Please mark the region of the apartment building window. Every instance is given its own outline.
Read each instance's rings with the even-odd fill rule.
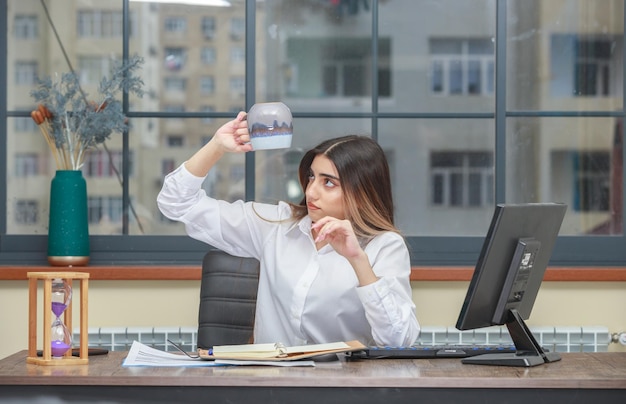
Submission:
[[[443,151],[441,152],[432,152],[430,156],[431,186],[431,203],[436,206],[461,207],[476,207],[487,206],[493,203],[494,198],[493,193],[494,180],[493,175],[493,156],[491,152],[467,152]]]
[[[211,47],[202,47],[201,52],[201,60],[203,64],[207,65],[211,65],[215,63],[216,61],[216,52],[215,48]]]
[[[205,39],[213,39],[216,29],[216,22],[214,17],[206,17],[206,16],[202,18],[201,26],[202,32],[202,33]]]
[[[245,61],[245,49],[242,47],[236,46],[234,46],[230,48],[230,58],[232,63],[235,64],[243,64]]]
[[[230,38],[233,40],[240,40],[244,37],[245,31],[245,20],[242,18],[232,18],[230,22]]]
[[[200,79],[200,90],[203,95],[210,95],[214,93],[215,91],[215,80],[213,76],[202,76]]]
[[[238,77],[231,77],[230,80],[230,86],[231,96],[236,97],[240,97],[245,95],[245,77],[241,76],[236,76]]]
[[[621,94],[621,89],[615,87],[622,85],[617,80],[616,72],[620,71],[622,67],[621,60],[621,39],[610,35],[582,36],[575,34],[555,34],[550,37],[551,89],[552,95],[564,97],[606,97]]]
[[[35,61],[16,61],[15,64],[15,84],[20,85],[27,85],[31,86],[35,84],[38,76],[38,63]]]
[[[306,98],[333,97],[365,97],[371,94],[372,90],[371,75],[372,70],[371,47],[368,39],[360,38],[333,38],[324,39],[295,37],[288,39],[287,48],[287,59],[289,63],[284,64],[284,85],[287,92],[292,96]],[[378,50],[380,62],[378,68],[378,96],[383,97],[390,97],[392,89],[390,68],[389,63],[391,46],[388,38],[380,38]],[[314,62],[309,59],[310,55],[320,55]],[[301,74],[312,70],[313,74]]]
[[[610,190],[610,168],[611,164],[609,152],[577,152],[572,154],[575,177],[573,205],[575,210],[588,212],[592,211],[601,212],[605,212],[609,210]]]
[[[16,223],[22,225],[28,225],[37,224],[38,220],[38,212],[39,204],[37,200],[24,199],[20,199],[15,202],[15,213],[14,218]]]
[[[168,135],[166,139],[168,139],[166,143],[168,147],[174,147],[179,148],[184,146],[184,137],[181,135]]]
[[[185,66],[186,62],[186,49],[181,47],[166,47],[165,50],[165,57],[164,62],[166,70],[173,72],[181,70]]]
[[[431,62],[431,90],[433,94],[448,95],[486,95],[493,94],[494,88],[495,72],[494,43],[490,38],[480,39],[465,39],[431,38],[429,42],[429,50]]]
[[[87,204],[88,218],[88,222],[91,224],[99,224],[103,222],[116,223],[120,223],[122,220],[122,209],[123,205],[122,198],[117,196],[88,196]]]
[[[109,74],[111,66],[111,61],[108,57],[102,56],[78,56],[78,72],[79,80],[82,85],[98,85],[103,77]]]
[[[26,132],[33,132],[37,131],[37,126],[33,120],[29,117],[29,118],[22,117],[18,117],[14,119],[14,130],[21,133]]]
[[[173,92],[184,92],[187,86],[187,82],[186,78],[180,77],[166,77],[164,80],[164,87],[166,91]]]
[[[185,33],[187,30],[187,22],[186,18],[182,17],[167,17],[164,22],[164,30],[169,33]]]
[[[14,28],[13,32],[16,39],[33,39],[37,38],[39,33],[38,26],[38,19],[36,15],[31,15],[17,14],[14,19]]]
[[[17,178],[23,178],[40,174],[40,161],[39,156],[35,153],[19,153],[15,155],[15,167],[14,176]]]
[[[102,178],[117,177],[118,173],[121,173],[122,169],[123,153],[120,151],[92,150],[86,159],[83,168],[83,172],[86,177],[97,178]],[[129,175],[132,176],[134,170],[133,157],[133,153],[130,151],[128,162]]]
[[[122,11],[110,10],[79,10],[77,13],[77,33],[79,38],[92,38],[96,39],[101,38],[121,38],[123,29],[123,18]],[[131,23],[131,28],[135,25]]]

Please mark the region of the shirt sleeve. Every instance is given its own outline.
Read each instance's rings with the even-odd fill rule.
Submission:
[[[263,243],[267,238],[268,233],[275,230],[277,221],[288,213],[283,206],[239,201],[231,203],[208,197],[201,187],[205,177],[197,177],[187,171],[183,164],[165,177],[163,186],[157,197],[157,204],[162,213],[169,219],[182,222],[188,235],[193,238],[204,242],[233,255],[260,258]]]
[[[385,235],[379,236],[372,240],[366,248],[375,273],[380,278],[377,282],[357,288],[357,292],[363,305],[367,319],[371,327],[374,340],[378,346],[409,346],[415,343],[419,335],[420,327],[416,316],[410,283],[410,259],[407,247],[401,236],[394,233],[385,233]]]

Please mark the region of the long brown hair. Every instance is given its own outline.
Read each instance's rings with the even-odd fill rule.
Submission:
[[[299,165],[299,179],[301,187],[305,192],[309,181],[310,168],[315,157],[319,155],[325,155],[334,164],[337,170],[343,193],[346,218],[351,221],[357,236],[365,238],[370,238],[382,232],[387,231],[399,232],[394,223],[394,210],[388,162],[382,149],[379,144],[369,137],[356,135],[349,135],[327,140],[305,153]],[[306,195],[298,205],[292,205],[293,210],[292,217],[297,220],[307,215],[306,200]]]

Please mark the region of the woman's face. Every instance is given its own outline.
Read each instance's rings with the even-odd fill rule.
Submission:
[[[314,159],[311,165],[308,182],[305,192],[308,214],[314,222],[326,216],[330,216],[341,220],[345,219],[345,212],[343,202],[343,192],[338,174],[335,165],[325,155],[318,155]]]

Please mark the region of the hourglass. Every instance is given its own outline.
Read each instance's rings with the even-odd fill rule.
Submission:
[[[52,279],[51,294],[51,309],[55,317],[51,327],[51,353],[53,358],[60,358],[71,348],[72,342],[72,337],[70,332],[61,319],[61,315],[65,312],[71,300],[72,289],[68,280],[59,278]]]
[[[42,365],[61,365],[88,364],[87,305],[88,273],[68,272],[29,272],[27,275],[29,279],[29,350],[27,362]],[[72,356],[72,279],[80,279],[80,346],[78,359]],[[43,349],[41,353],[41,357],[37,357],[37,288],[38,280],[43,280]]]

